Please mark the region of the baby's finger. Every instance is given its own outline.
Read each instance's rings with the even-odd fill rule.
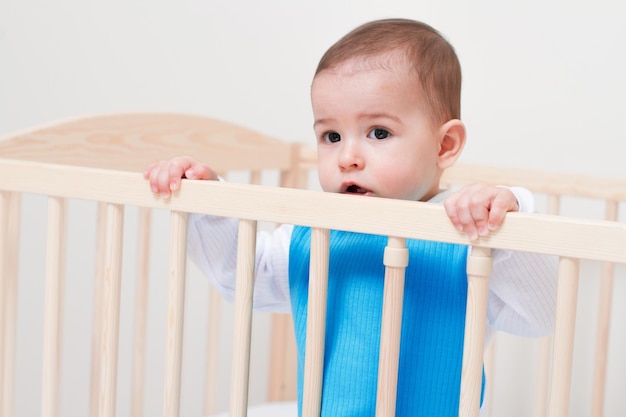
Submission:
[[[461,231],[465,232],[470,240],[475,240],[478,236],[476,225],[474,220],[474,216],[472,212],[470,201],[466,194],[462,194],[456,201],[455,206],[457,221],[458,224],[457,229]]]
[[[187,167],[182,161],[177,161],[169,165],[168,174],[168,191],[176,191],[180,188],[181,180],[184,176],[184,173]]]
[[[458,214],[458,209],[457,202],[459,197],[459,193],[453,193],[446,198],[443,203],[446,213],[453,225],[459,232],[463,231],[463,225],[460,220]]]
[[[163,167],[163,162],[159,162],[154,164],[153,164],[144,172],[144,176],[146,176],[149,181],[151,191],[154,193],[159,193],[161,190],[160,178]]]
[[[479,235],[479,231],[478,226],[473,216],[472,211],[466,206],[459,209],[459,220],[462,225],[462,229],[467,235],[470,240],[473,241],[477,239]]]
[[[469,215],[472,219],[468,219],[468,222],[472,222],[478,236],[485,236],[489,233],[488,222],[490,216],[488,207],[483,204],[476,202],[469,207]]]
[[[154,192],[160,194],[162,198],[168,198],[171,192],[170,187],[170,167],[166,165],[162,166],[158,170],[154,170],[151,179],[151,184],[154,184],[155,188],[153,188]]]
[[[185,178],[197,180],[217,180],[217,174],[212,169],[207,166],[203,164],[194,164],[185,171]]]
[[[151,172],[158,163],[152,163],[144,170],[143,175],[145,179],[149,179],[150,175]]]
[[[488,226],[489,230],[496,230],[503,222],[507,212],[517,210],[517,202],[512,193],[500,192],[502,193],[496,193],[492,200],[489,215]]]

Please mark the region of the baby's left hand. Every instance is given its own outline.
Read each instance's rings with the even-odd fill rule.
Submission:
[[[519,210],[518,203],[512,191],[506,188],[491,186],[483,184],[475,184],[464,187],[448,196],[443,203],[447,214],[457,230],[465,232],[470,240],[474,241],[480,236],[486,236],[489,232],[498,228],[502,223],[507,212]]]

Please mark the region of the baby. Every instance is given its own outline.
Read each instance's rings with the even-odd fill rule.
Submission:
[[[476,184],[450,194],[440,191],[441,174],[457,160],[466,142],[466,128],[460,119],[461,69],[455,50],[439,32],[424,23],[403,19],[373,21],[356,28],[330,47],[319,63],[310,89],[318,154],[318,175],[323,191],[366,197],[378,197],[442,203],[452,223],[473,241],[499,227],[508,211],[532,211],[534,202],[528,190]],[[458,416],[467,282],[466,270],[467,246],[408,240],[409,264],[407,269],[396,411],[398,416]],[[335,231],[331,232],[327,320],[322,408],[322,416],[373,416],[375,412],[376,386],[382,303],[384,237]],[[556,261],[550,257],[494,249],[487,327],[528,336],[540,336],[552,332],[556,283]],[[307,306],[310,228],[282,224],[274,233],[262,233],[257,243],[255,309],[293,313],[299,356],[299,390],[301,395]],[[233,299],[235,284],[237,220],[192,214],[189,223],[189,256],[228,299]],[[144,171],[152,190],[165,198],[180,187],[181,179],[218,180],[214,170],[189,156],[154,163]]]

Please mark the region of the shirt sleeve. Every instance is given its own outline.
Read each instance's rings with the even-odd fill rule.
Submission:
[[[535,212],[535,202],[534,198],[532,194],[528,189],[521,187],[502,187],[507,188],[515,195],[518,205],[518,211],[522,213],[531,213]]]
[[[210,281],[227,301],[234,302],[235,297],[238,231],[238,219],[195,214],[191,214],[189,218],[187,251],[190,259]],[[289,246],[293,225],[281,225],[272,232],[260,231],[257,236],[256,249],[254,304],[254,309],[258,311],[287,312],[291,310],[289,294],[288,266]]]
[[[494,250],[492,254],[493,260],[493,271],[490,278],[487,316],[489,325],[492,329],[504,331],[526,337],[539,337],[547,335],[553,331],[555,312],[558,264],[557,257],[530,253],[499,250]]]
[[[487,316],[489,326],[494,330],[499,330],[527,337],[540,337],[550,334],[553,330],[554,325],[558,268],[558,258],[554,256],[507,250],[494,249],[492,253],[493,263],[493,271],[490,279]],[[535,211],[534,199],[532,193],[523,187],[508,187],[516,196],[520,212],[530,213]]]
[[[490,280],[487,317],[490,329],[504,331],[524,336],[538,337],[553,332],[558,262],[556,257],[522,252],[494,249],[492,253],[493,261],[493,270]],[[238,219],[192,214],[189,218],[188,253],[191,260],[208,278],[227,301],[234,302],[235,292]],[[263,231],[258,234],[256,246],[256,270],[254,300],[254,308],[259,311],[290,312],[289,283],[289,247],[293,226],[281,225],[271,233]],[[528,212],[534,210],[534,200],[531,193],[522,188],[512,187],[521,211]]]

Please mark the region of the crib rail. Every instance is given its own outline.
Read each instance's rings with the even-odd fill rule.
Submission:
[[[146,190],[148,182],[136,173],[83,168],[51,164],[0,159],[0,188],[6,191],[35,193],[59,197],[103,201],[113,204],[123,204],[270,222],[295,224],[336,230],[359,231],[364,233],[465,244],[470,242],[450,224],[443,210],[437,206],[416,202],[382,199],[368,199],[366,204],[352,197],[315,191],[211,182],[184,181],[185,185],[171,200],[164,201]],[[548,215],[513,213],[499,231],[481,240],[480,246],[558,255],[583,259],[623,262],[625,242],[623,232],[626,225],[605,221],[566,218]],[[319,216],[319,210],[332,212],[334,216]],[[382,216],[381,212],[393,213],[393,221]],[[593,247],[585,238],[593,235]]]
[[[12,310],[15,269],[13,247],[20,234],[14,227],[20,192],[49,195],[51,213],[49,219],[56,229],[49,231],[50,247],[61,251],[64,199],[83,199],[97,201],[106,206],[108,234],[104,246],[104,314],[100,356],[99,416],[115,416],[116,350],[119,314],[119,292],[121,245],[120,241],[121,207],[128,205],[171,210],[172,223],[166,378],[164,382],[164,416],[178,416],[180,393],[180,352],[183,318],[185,261],[184,250],[186,213],[193,212],[241,218],[239,259],[244,261],[238,274],[237,307],[237,350],[235,363],[243,368],[233,371],[233,384],[236,389],[231,398],[231,415],[242,416],[246,414],[250,322],[251,306],[250,302],[256,221],[266,221],[310,226],[318,237],[312,246],[318,249],[312,256],[312,284],[321,286],[311,292],[311,316],[323,324],[325,268],[328,247],[327,230],[335,229],[390,236],[390,253],[402,250],[402,239],[410,238],[468,244],[467,239],[453,228],[441,207],[422,203],[380,199],[363,199],[334,194],[248,185],[185,181],[181,189],[171,200],[163,201],[150,193],[146,181],[138,173],[5,159],[0,159],[0,265],[3,279],[0,288],[3,316],[1,327],[3,367],[0,373],[0,392],[5,416],[10,416],[12,370],[10,365],[13,315],[3,313]],[[488,258],[488,249],[499,248],[558,255],[561,259],[557,313],[557,330],[554,343],[550,416],[567,416],[577,285],[577,259],[587,259],[626,264],[626,225],[605,221],[595,221],[552,216],[512,213],[499,231],[479,241],[472,252],[480,258]],[[468,317],[477,317],[472,337],[466,337],[466,352],[480,352],[463,369],[475,369],[470,375],[464,371],[462,393],[468,392],[472,380],[476,380],[482,354],[486,289],[484,276],[488,275],[488,261],[479,259],[467,265],[479,265],[477,272],[470,272],[470,294],[476,294],[476,300],[468,300]],[[60,303],[58,291],[52,291],[45,302],[51,317],[46,324],[46,336],[44,374],[50,383],[45,385],[42,397],[49,398],[49,415],[56,415],[57,350],[59,321],[57,313]],[[320,374],[323,348],[307,348],[307,382],[312,374],[318,379],[305,394],[305,416],[318,415]],[[54,261],[61,256],[53,251],[48,260],[48,279],[52,290],[61,285],[62,269]],[[470,389],[470,395],[462,396],[461,415],[475,416],[478,411],[476,389]],[[398,297],[399,275],[393,271],[389,273],[393,297]],[[389,255],[389,268],[402,268],[402,255]],[[383,320],[392,330],[397,322],[387,319],[398,315],[392,311]],[[394,373],[395,352],[389,358],[390,371],[381,370],[382,374]],[[381,351],[393,351],[393,344]],[[394,411],[381,411],[382,416]]]

